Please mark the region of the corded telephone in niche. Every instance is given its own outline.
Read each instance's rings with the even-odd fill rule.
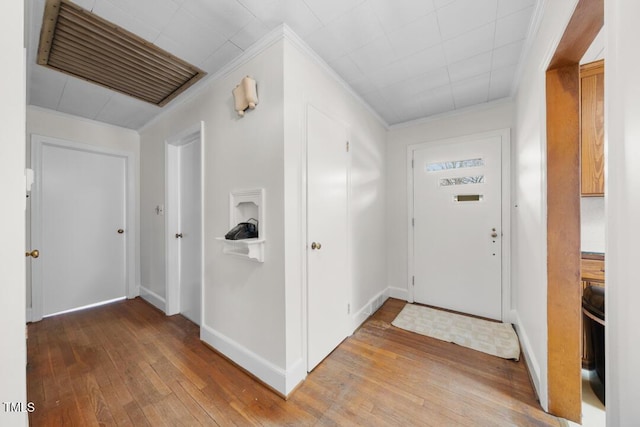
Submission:
[[[245,222],[241,222],[233,228],[225,235],[225,239],[230,240],[238,240],[256,238],[258,237],[258,220],[251,218]]]

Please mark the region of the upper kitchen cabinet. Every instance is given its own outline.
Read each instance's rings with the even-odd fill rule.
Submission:
[[[604,59],[587,64],[582,65],[580,70],[581,100],[581,196],[604,196]]]

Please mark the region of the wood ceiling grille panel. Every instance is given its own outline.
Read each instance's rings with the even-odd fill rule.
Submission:
[[[44,14],[37,60],[40,64],[159,106],[166,104],[206,75],[204,71],[176,57],[126,30],[99,17],[67,0],[47,0]]]

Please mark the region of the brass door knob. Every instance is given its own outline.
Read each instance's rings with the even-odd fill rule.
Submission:
[[[317,250],[315,249],[319,250],[321,249],[321,245],[320,243],[312,242],[311,247],[312,250]]]
[[[122,229],[118,229],[117,232],[119,234],[123,234],[124,232],[124,230]]]
[[[183,234],[181,233],[176,233],[175,236],[175,238],[182,238],[183,236]]]
[[[26,252],[25,255],[27,257],[38,258],[39,256],[39,250],[35,249],[30,252]]]

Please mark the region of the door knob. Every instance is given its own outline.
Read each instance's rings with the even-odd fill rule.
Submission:
[[[498,235],[495,228],[492,229],[491,237],[494,238],[498,237]]]
[[[38,258],[39,256],[39,250],[35,249],[30,252],[25,252],[25,256],[27,257],[31,256],[33,258]]]
[[[317,250],[315,249],[319,250],[321,249],[321,245],[320,243],[312,242],[311,247],[312,250]]]
[[[182,238],[183,236],[183,234],[181,233],[176,233],[175,236],[175,238]]]
[[[124,232],[124,230],[122,229],[118,229],[117,232],[119,234],[123,234]]]

